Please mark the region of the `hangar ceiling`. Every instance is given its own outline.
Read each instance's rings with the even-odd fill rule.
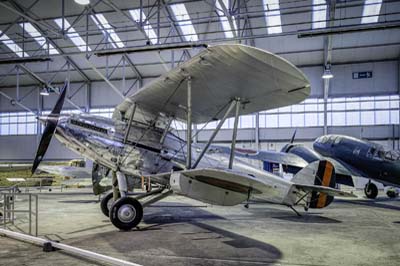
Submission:
[[[252,45],[278,54],[298,66],[323,66],[328,63],[332,65],[374,61],[398,60],[400,53],[400,1],[365,0],[367,1],[341,0],[192,0],[188,1],[166,0],[129,1],[115,0],[91,0],[90,5],[82,6],[73,1],[57,0],[8,0],[0,2],[0,88],[16,86],[18,76],[18,86],[36,85],[42,83],[62,83],[67,74],[72,82],[83,83],[106,79],[112,82],[123,78],[134,81],[158,76],[181,61],[196,54],[199,50],[150,52],[100,57],[95,56],[96,51],[181,43],[206,43],[212,45],[225,42],[234,42]],[[337,30],[341,34],[325,35],[298,39],[298,34],[304,31],[332,30]],[[344,32],[361,25],[366,27],[363,31],[348,33]],[[24,64],[17,68],[14,60],[26,60]],[[39,58],[49,60],[45,62],[28,62]],[[381,30],[371,30],[379,26]]]

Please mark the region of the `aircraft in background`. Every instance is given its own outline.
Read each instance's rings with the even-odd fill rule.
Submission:
[[[301,144],[294,144],[295,132],[291,141],[282,148],[280,152],[268,151],[252,152],[236,151],[237,156],[260,160],[264,162],[264,169],[269,169],[269,163],[282,164],[286,172],[295,174],[309,163],[326,159],[330,161],[334,165],[336,172],[336,183],[350,186],[354,186],[353,176],[368,178],[369,180],[364,189],[365,195],[369,198],[373,199],[377,197],[378,193],[378,188],[371,180],[381,183],[385,186],[394,187],[400,187],[400,154],[395,151],[385,151],[381,145],[352,137],[341,135],[325,135],[316,139],[313,144],[313,149],[307,147]],[[399,192],[395,189],[389,188],[387,191],[387,197],[396,197]]]
[[[143,208],[173,193],[179,194],[208,203],[226,206],[236,205],[249,200],[266,201],[286,205],[290,207],[301,205],[307,208],[324,208],[332,202],[334,196],[354,196],[334,188],[336,184],[335,169],[329,161],[323,160],[309,164],[296,174],[292,181],[285,180],[275,175],[258,169],[235,158],[235,150],[238,116],[294,104],[303,101],[310,93],[309,81],[299,69],[280,57],[256,48],[242,45],[218,45],[207,48],[191,59],[151,82],[118,105],[113,115],[113,119],[84,114],[60,115],[67,92],[66,84],[50,115],[46,118],[39,119],[46,124],[32,168],[34,174],[46,151],[53,135],[69,148],[99,165],[112,171],[113,192],[102,199],[101,206],[104,214],[109,216],[113,225],[122,230],[129,230],[138,225],[143,216]],[[235,117],[235,126],[230,153],[217,153],[207,151],[225,121],[228,117]],[[207,123],[216,120],[220,120],[216,129],[211,135],[206,145],[200,146],[192,143],[192,123]],[[153,190],[135,197],[130,197],[128,182],[145,179],[148,184],[156,186]],[[171,126],[173,120],[186,121],[188,139],[184,139],[175,134]]]

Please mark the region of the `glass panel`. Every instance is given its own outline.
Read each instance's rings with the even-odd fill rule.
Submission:
[[[266,114],[266,127],[269,128],[277,128],[278,126],[278,115],[272,115],[268,114],[267,116]]]
[[[372,111],[364,111],[362,112],[361,113],[361,125],[373,125],[374,123],[374,112]]]
[[[279,127],[290,127],[291,125],[291,115],[289,114],[280,114],[279,117]]]
[[[305,116],[305,126],[318,126],[318,114],[316,113],[306,113]]]
[[[385,110],[386,111],[376,111],[376,119],[375,124],[381,124],[379,125],[385,124],[389,124],[390,122],[389,115],[389,111]]]
[[[347,112],[346,115],[346,124],[349,125],[360,125],[360,112]]]
[[[304,127],[305,123],[305,115],[303,114],[292,114],[292,127]]]
[[[325,0],[313,0],[313,4],[312,23],[312,28],[314,29],[321,28],[325,28],[326,26],[327,7],[326,2]]]

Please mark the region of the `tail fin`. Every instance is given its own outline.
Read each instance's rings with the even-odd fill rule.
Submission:
[[[308,165],[300,171],[293,177],[292,182],[300,188],[304,185],[311,191],[311,196],[307,200],[307,204],[309,208],[323,208],[329,205],[333,200],[333,196],[323,192],[322,193],[320,187],[328,187],[334,189],[336,185],[336,178],[335,171],[334,167],[332,163],[326,160],[322,160],[320,161],[316,161]]]

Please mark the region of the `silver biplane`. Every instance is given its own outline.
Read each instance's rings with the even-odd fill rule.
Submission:
[[[275,55],[256,48],[242,45],[218,45],[207,48],[194,57],[148,84],[118,105],[111,119],[85,114],[60,115],[67,90],[66,85],[51,113],[47,118],[40,118],[46,125],[31,172],[34,173],[45,153],[53,135],[69,148],[92,160],[98,165],[110,169],[113,173],[113,191],[104,198],[101,205],[105,215],[109,215],[112,224],[123,230],[129,230],[138,225],[143,216],[143,208],[173,193],[179,194],[208,203],[227,206],[239,204],[251,199],[276,203],[291,206],[302,205],[308,208],[322,208],[330,204],[334,195],[349,196],[348,194],[335,189],[335,171],[333,165],[327,160],[314,162],[303,169],[290,181],[251,166],[234,157],[239,116],[298,103],[310,95],[310,83],[303,73],[289,62]],[[231,147],[227,153],[215,153],[209,148],[226,119],[234,116],[234,124]],[[206,144],[199,145],[192,143],[192,124],[206,123],[219,120],[218,125]],[[133,198],[128,192],[131,185],[143,177],[149,184],[157,187]],[[171,124],[174,120],[185,121],[187,126],[185,138],[180,138],[172,129]]]

